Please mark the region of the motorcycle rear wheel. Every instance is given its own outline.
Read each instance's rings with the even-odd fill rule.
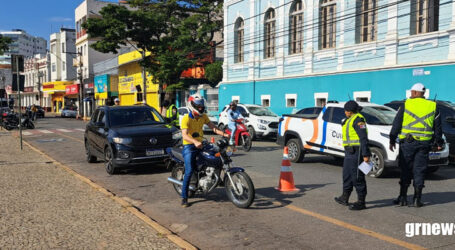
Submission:
[[[171,176],[176,179],[183,182],[184,174],[184,166],[182,165],[176,165],[172,170],[172,172]],[[182,192],[182,186],[181,186],[177,184],[173,184],[173,186],[176,192],[181,196]],[[188,192],[188,196],[189,198],[194,197],[195,192],[190,190]],[[193,184],[193,185],[195,184],[193,178],[191,178],[190,185]]]
[[[242,136],[242,147],[245,152],[249,152],[251,150],[252,144],[252,140],[251,136],[247,135],[243,135],[245,136]]]
[[[255,189],[252,181],[248,174],[244,172],[238,172],[231,174],[232,181],[236,188],[234,188],[232,184],[227,175],[226,175],[224,180],[226,193],[230,201],[236,206],[240,208],[247,208],[253,203],[255,196]]]

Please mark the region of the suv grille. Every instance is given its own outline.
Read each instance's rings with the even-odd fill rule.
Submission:
[[[152,148],[160,148],[173,146],[174,140],[173,142],[172,135],[170,134],[168,135],[146,136],[142,137],[134,137],[133,140],[132,145],[135,146],[146,146]],[[156,144],[152,144],[149,140],[153,138],[157,140]]]
[[[278,128],[278,124],[280,123],[277,122],[273,122],[269,124],[270,129],[271,128],[275,128],[274,129]]]

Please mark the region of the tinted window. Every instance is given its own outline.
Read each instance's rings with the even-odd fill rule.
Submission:
[[[392,125],[394,118],[396,115],[397,111],[388,108],[383,106],[374,106],[370,107],[363,107],[363,108],[360,113],[364,116],[367,123],[367,124],[378,125]]]
[[[126,126],[147,125],[160,123],[164,123],[164,120],[155,109],[143,108],[123,108],[119,109],[114,109],[109,112],[109,118],[111,127]]]
[[[442,128],[443,132],[446,133],[450,131],[450,133],[453,133],[455,129],[455,124],[449,123],[447,122],[447,118],[452,117],[454,117],[455,119],[455,109],[439,106],[439,110],[441,118]]]
[[[330,107],[328,108],[327,108],[323,115],[323,120],[329,122],[330,120],[330,116],[334,108]]]
[[[94,123],[96,123],[97,118],[99,114],[99,111],[101,110],[97,109],[93,114],[91,118],[91,122]]]
[[[306,108],[301,110],[296,113],[298,114],[319,114],[322,110],[322,108],[320,107],[313,107],[311,108]]]
[[[99,116],[98,117],[97,122],[100,122],[105,124],[106,121],[105,114],[104,110],[100,110]]]
[[[259,116],[271,116],[276,117],[278,116],[271,111],[271,110],[266,107],[255,107],[249,106],[251,107],[247,107],[248,111],[254,115]]]
[[[398,110],[399,107],[403,105],[403,103],[389,103],[384,105],[387,106],[393,109]]]
[[[344,110],[345,109],[339,108],[334,108],[332,115],[331,121],[332,123],[341,124],[343,119],[347,118],[346,117]]]
[[[245,114],[247,114],[246,110],[242,107],[238,106],[237,105],[237,110],[242,114],[240,115],[245,116]]]

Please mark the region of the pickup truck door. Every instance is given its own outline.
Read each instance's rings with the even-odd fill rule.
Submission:
[[[105,142],[107,139],[106,119],[105,115],[105,111],[102,109],[100,109],[98,117],[96,121],[94,133],[95,135],[95,144],[99,153],[104,153],[104,150]]]
[[[342,127],[341,123],[346,117],[343,108],[337,107],[328,107],[326,111],[323,116],[323,122],[326,123],[326,140],[325,147],[324,151],[328,153],[344,156],[344,149],[342,143]]]

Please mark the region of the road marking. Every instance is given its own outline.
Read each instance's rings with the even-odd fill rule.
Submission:
[[[54,132],[48,130],[42,129],[38,130],[38,131],[45,134],[50,134]]]
[[[273,201],[272,203],[302,214],[310,216],[329,223],[351,230],[377,239],[396,245],[409,249],[427,249],[421,246],[410,243],[379,233],[358,226],[327,216],[314,212],[292,205],[286,204],[282,202],[277,201]],[[270,198],[265,196],[259,195],[255,195],[258,197],[265,198]]]
[[[78,128],[74,129],[80,131],[85,132],[85,129]]]
[[[23,130],[22,134],[27,136],[32,135],[34,134],[32,132],[24,131]]]
[[[73,132],[71,130],[63,129],[55,129],[58,131],[67,133],[68,132]]]
[[[57,134],[70,139],[81,143],[84,143],[84,141],[77,138],[72,137],[61,133],[55,133]]]
[[[193,245],[166,228],[146,215],[137,208],[127,201],[119,197],[114,193],[93,182],[93,181],[86,177],[79,174],[71,168],[58,161],[37,148],[33,146],[24,140],[24,144],[45,157],[54,162],[54,164],[62,168],[83,182],[84,182],[96,190],[104,194],[122,206],[128,211],[158,232],[183,249],[194,250],[199,249]]]

